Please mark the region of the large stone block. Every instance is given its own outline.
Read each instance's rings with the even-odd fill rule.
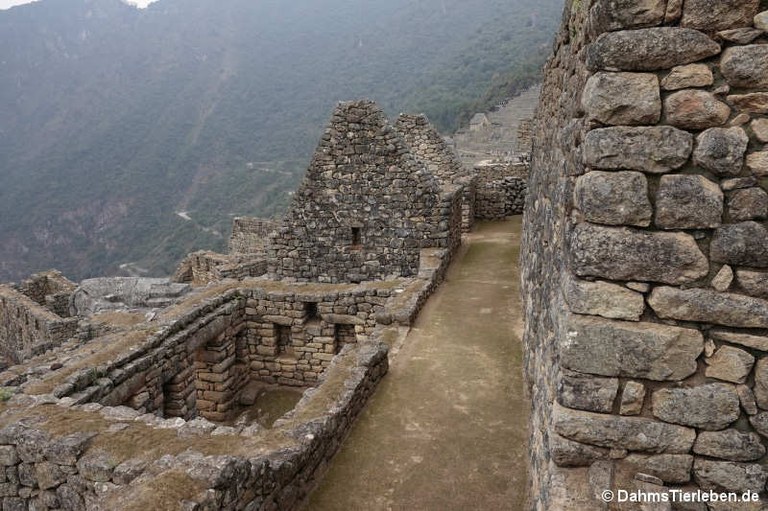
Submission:
[[[709,0],[686,0],[684,4],[683,15],[681,22],[681,26],[710,31],[715,31],[741,27],[747,27],[752,25],[753,18],[759,10],[759,0],[719,0],[715,1]]]
[[[728,331],[721,329],[713,329],[708,332],[708,334],[712,339],[740,345],[762,351],[768,351],[768,337],[756,335]]]
[[[722,293],[709,289],[696,288],[684,289],[663,286],[655,288],[647,301],[660,318],[709,323],[742,328],[768,328],[768,301],[743,295],[731,293]]]
[[[623,319],[637,322],[645,309],[645,302],[642,294],[616,284],[600,281],[592,282],[568,277],[565,281],[563,292],[567,303],[571,311],[580,314],[596,315],[613,319]]]
[[[727,429],[722,431],[705,431],[700,433],[695,442],[693,450],[697,454],[733,461],[755,461],[765,456],[766,450],[762,443],[760,436],[755,433],[746,433],[733,429]]]
[[[575,226],[570,242],[571,263],[574,273],[580,276],[591,276],[617,280],[651,281],[673,284],[680,284],[693,282],[707,275],[709,271],[709,265],[707,259],[699,249],[693,237],[684,233],[647,232],[627,228],[605,227],[584,223]]]
[[[623,171],[617,172],[593,171],[579,177],[576,182],[574,193],[575,205],[582,213],[587,221],[600,224],[615,225],[649,226],[653,210],[648,195],[647,181],[644,175],[639,172]]]
[[[740,189],[733,192],[728,199],[728,215],[730,220],[736,222],[758,219],[763,219],[768,217],[768,194],[762,188],[756,187]]]
[[[727,98],[728,102],[733,105],[738,109],[748,113],[761,114],[768,114],[768,92],[756,92],[747,94],[729,95]]]
[[[724,490],[736,492],[752,491],[758,493],[763,493],[767,476],[760,464],[739,463],[726,461],[713,461],[700,458],[696,458],[694,462],[694,475],[696,481],[703,490]]]
[[[768,45],[762,44],[739,46],[729,48],[723,52],[720,67],[722,73],[729,85],[741,88],[757,88],[768,87]]]
[[[676,90],[694,87],[705,87],[710,85],[715,81],[711,69],[705,64],[690,64],[688,65],[675,67],[662,80],[661,85],[664,90]]]
[[[664,100],[664,111],[667,122],[672,125],[680,128],[698,130],[723,125],[729,118],[731,110],[728,105],[720,101],[710,92],[692,89],[677,91]]]
[[[753,221],[748,221],[735,224],[724,225],[716,229],[711,243],[710,254],[713,261],[732,265],[762,268],[768,268],[768,230],[762,225]]]
[[[722,346],[710,357],[705,360],[707,367],[705,373],[706,377],[727,381],[733,383],[744,383],[755,363],[755,358],[749,353],[743,350],[729,346]]]
[[[585,138],[584,145],[585,164],[591,168],[611,170],[635,170],[652,173],[663,173],[682,167],[687,161],[693,151],[693,137],[690,133],[667,126],[657,127],[616,127],[596,129],[589,132]]]
[[[589,466],[595,461],[604,459],[608,459],[610,450],[606,448],[597,447],[573,441],[563,437],[555,433],[550,433],[550,451],[554,462],[559,466],[569,467],[580,466]]]
[[[670,68],[694,62],[720,53],[720,45],[701,32],[684,28],[661,27],[604,33],[591,45],[587,48],[587,68],[592,71],[603,70],[650,71]]]
[[[555,404],[553,411],[553,422],[555,431],[563,437],[579,442],[602,447],[654,453],[686,454],[690,451],[696,436],[695,429],[664,423],[650,419],[635,417],[626,417],[571,410]]]
[[[723,192],[717,184],[700,175],[666,175],[661,177],[656,199],[656,213],[655,224],[659,227],[666,229],[684,229],[713,228],[721,225],[723,210]]]
[[[734,385],[722,383],[712,383],[690,388],[668,388],[658,390],[652,394],[652,411],[654,416],[666,422],[699,428],[706,430],[720,430],[731,424],[738,419],[740,412],[740,405],[739,398]]]
[[[768,273],[749,270],[737,270],[736,275],[737,282],[750,295],[762,298],[768,298]]]
[[[660,479],[666,483],[673,484],[682,484],[690,481],[693,459],[693,455],[677,454],[662,454],[652,455],[634,453],[617,462],[634,472],[638,472],[651,475]]]
[[[756,176],[765,177],[763,176],[768,176],[768,151],[758,151],[748,155],[746,159],[746,164],[750,171]]]
[[[612,31],[628,28],[646,27],[659,25],[664,21],[666,10],[666,0],[619,0],[608,3],[602,2],[595,3],[590,13],[590,22],[595,31],[603,32]]]
[[[614,377],[642,378],[659,381],[672,380],[681,380],[696,372],[697,366],[696,360],[703,350],[703,335],[696,330],[645,322],[639,323],[626,322],[579,315],[569,315],[566,338],[560,340],[560,361],[563,367],[579,372]]]
[[[619,384],[617,378],[603,378],[569,372],[564,372],[560,377],[557,394],[559,403],[566,407],[583,410],[606,413],[611,413],[613,403],[617,395]]]
[[[701,133],[697,138],[697,143],[693,155],[694,164],[720,175],[736,175],[740,173],[744,164],[744,158],[749,142],[749,138],[741,127],[733,127],[731,128],[711,128]]]
[[[658,78],[654,74],[640,73],[621,73],[599,72],[588,79],[582,95],[582,104],[587,114],[588,118],[609,125],[632,125],[655,124],[659,121],[661,114],[661,102]]]

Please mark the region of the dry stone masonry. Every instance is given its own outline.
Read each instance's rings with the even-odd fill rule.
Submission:
[[[566,16],[546,71],[536,123],[522,257],[526,318],[526,373],[533,400],[531,443],[532,508],[543,510],[630,509],[764,509],[767,495],[768,387],[768,196],[765,179],[768,174],[768,44],[766,3],[755,0],[655,0],[628,2],[566,1]],[[601,499],[601,491],[663,490],[755,492],[762,502],[737,506],[618,504]]]

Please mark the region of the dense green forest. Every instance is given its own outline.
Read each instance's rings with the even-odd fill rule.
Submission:
[[[0,13],[0,280],[18,279],[33,271],[55,267],[74,278],[117,273],[121,265],[167,275],[182,256],[195,248],[223,249],[233,215],[272,215],[286,207],[336,101],[361,97],[376,99],[388,112],[423,111],[445,132],[453,131],[471,116],[537,80],[561,14],[562,0],[184,0],[161,0],[140,11],[117,0],[43,0]]]

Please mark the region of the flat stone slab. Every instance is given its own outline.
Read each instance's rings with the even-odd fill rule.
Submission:
[[[681,380],[696,372],[697,366],[696,360],[703,350],[703,335],[697,330],[646,322],[634,323],[572,314],[568,317],[566,337],[560,341],[560,362],[564,367],[576,371],[603,376],[644,378],[659,381],[672,381]]]
[[[768,328],[768,301],[743,295],[731,293],[722,293],[709,289],[694,288],[690,289],[682,289],[671,287],[659,287],[654,289],[649,298],[648,303],[660,318],[708,323],[734,327],[751,328]]]
[[[691,283],[706,276],[709,271],[709,263],[692,236],[686,233],[670,232],[650,232],[628,228],[606,227],[585,223],[581,223],[575,227],[570,240],[571,266],[575,274],[582,276],[602,277],[613,280],[634,281],[649,281],[673,284]]]
[[[626,417],[573,410],[565,408],[556,404],[553,409],[553,421],[555,431],[562,436],[578,442],[609,448],[656,453],[688,454],[697,435],[694,429],[665,423],[650,419],[637,417]]]
[[[652,410],[654,416],[666,422],[699,428],[706,430],[719,430],[726,427],[738,419],[740,411],[740,405],[739,398],[734,385],[723,383],[713,383],[689,388],[668,388],[658,390],[652,394]]]
[[[688,161],[693,149],[693,135],[685,131],[669,126],[647,127],[622,127],[598,128],[587,133],[583,146],[585,164],[595,169],[616,170],[635,170],[652,173],[664,173],[681,167]]]

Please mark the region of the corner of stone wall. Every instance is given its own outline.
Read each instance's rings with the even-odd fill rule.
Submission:
[[[768,410],[768,299],[768,182],[768,14],[757,0],[650,0],[639,2],[573,1],[566,4],[563,24],[546,69],[536,123],[522,255],[526,319],[526,374],[533,401],[531,444],[532,507],[536,509],[615,509],[600,498],[602,490],[690,491],[698,489],[765,495]]]

